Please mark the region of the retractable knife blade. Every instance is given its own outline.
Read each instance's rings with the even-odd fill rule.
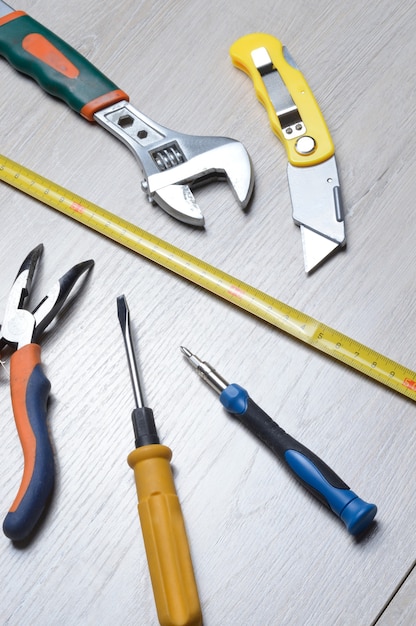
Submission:
[[[292,205],[294,222],[300,226],[305,270],[308,274],[317,267],[335,251],[346,244],[343,204],[333,142],[322,114],[313,94],[304,77],[284,45],[273,36],[262,33],[252,33],[239,39],[229,48],[233,64],[251,77],[258,98],[267,111],[272,129],[284,145],[288,159],[287,174]]]

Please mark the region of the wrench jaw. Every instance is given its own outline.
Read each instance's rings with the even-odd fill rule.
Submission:
[[[146,188],[149,198],[171,215],[187,223],[197,226],[204,226],[204,218],[190,188],[210,182],[227,180],[236,199],[241,208],[245,209],[250,200],[254,183],[253,170],[250,158],[244,146],[238,141],[225,138],[212,138],[200,137],[191,140],[199,139],[206,144],[212,144],[212,148],[198,153],[194,150],[190,151],[190,158],[181,164],[161,172],[149,176],[146,182]],[[181,144],[185,155],[187,146]]]
[[[150,201],[154,202],[170,215],[183,222],[200,227],[204,226],[204,218],[190,188],[195,185],[216,180],[227,180],[238,202],[242,208],[246,207],[250,199],[253,187],[253,172],[249,155],[241,143],[233,139],[222,137],[194,136],[175,132],[155,122],[136,109],[128,101],[122,101],[116,104],[96,112],[94,116],[95,121],[120,140],[132,151],[139,163],[144,176],[142,187]]]
[[[168,214],[177,219],[192,226],[203,227],[205,222],[204,217],[198,205],[195,200],[193,193],[188,185],[173,184],[161,188],[150,195],[149,193],[149,199],[154,202]]]
[[[235,140],[227,140],[227,143],[216,149],[215,154],[210,156],[216,165],[213,176],[220,180],[226,180],[230,186],[233,193],[238,203],[242,209],[246,208],[250,200],[254,185],[254,173],[250,157],[244,146],[239,142]]]

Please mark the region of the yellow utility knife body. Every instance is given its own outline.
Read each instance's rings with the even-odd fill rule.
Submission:
[[[299,225],[301,230],[305,271],[309,273],[337,249],[345,244],[345,230],[341,194],[333,143],[320,109],[304,77],[286,49],[279,40],[269,34],[253,33],[240,38],[230,47],[230,54],[234,65],[245,72],[252,78],[257,96],[266,109],[273,130],[285,147],[288,158],[288,179],[295,223]]]

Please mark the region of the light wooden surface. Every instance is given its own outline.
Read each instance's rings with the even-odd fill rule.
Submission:
[[[92,277],[78,301],[43,338],[43,361],[52,386],[49,420],[57,462],[57,487],[48,514],[33,542],[21,549],[3,537],[0,542],[0,622],[9,626],[157,624],[137,512],[133,475],[125,460],[134,443],[130,420],[133,399],[115,303],[118,294],[126,293],[136,331],[148,403],[153,407],[162,440],[173,449],[176,484],[185,515],[206,626],[349,625],[354,626],[415,624],[416,505],[414,495],[415,403],[337,363],[1,183],[2,244],[0,249],[1,311],[21,260],[37,243],[44,242],[45,251],[34,293],[35,303],[54,280],[76,262],[91,257],[97,262]],[[140,188],[140,172],[130,153],[104,130],[84,121],[1,60],[2,110],[0,121],[3,154],[409,367],[415,368],[414,310],[416,305],[414,192],[415,8],[413,0],[362,2],[247,0],[229,2],[193,0],[53,3],[21,0],[19,7],[62,36],[130,95],[132,104],[162,124],[181,132],[231,136],[243,141],[252,156],[257,186],[249,212],[240,211],[227,185],[218,183],[195,191],[206,218],[206,230],[187,228],[147,202]],[[346,212],[348,247],[308,278],[304,275],[299,231],[292,222],[284,151],[270,129],[264,109],[256,100],[250,79],[232,66],[227,49],[239,36],[256,31],[269,32],[284,41],[304,73],[319,102],[335,142]],[[288,431],[319,454],[362,497],[379,505],[378,522],[364,538],[355,541],[333,515],[306,493],[265,448],[227,416],[214,393],[200,381],[178,351],[182,343],[215,366],[230,381],[239,382]],[[7,374],[0,371],[1,416],[0,504],[4,516],[16,492],[21,473],[21,452],[11,412]]]

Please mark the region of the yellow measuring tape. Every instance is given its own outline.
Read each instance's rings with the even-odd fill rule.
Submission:
[[[12,186],[96,231],[213,293],[311,346],[410,398],[416,401],[416,373],[316,320],[218,269],[73,193],[9,159],[0,154],[0,180]]]

